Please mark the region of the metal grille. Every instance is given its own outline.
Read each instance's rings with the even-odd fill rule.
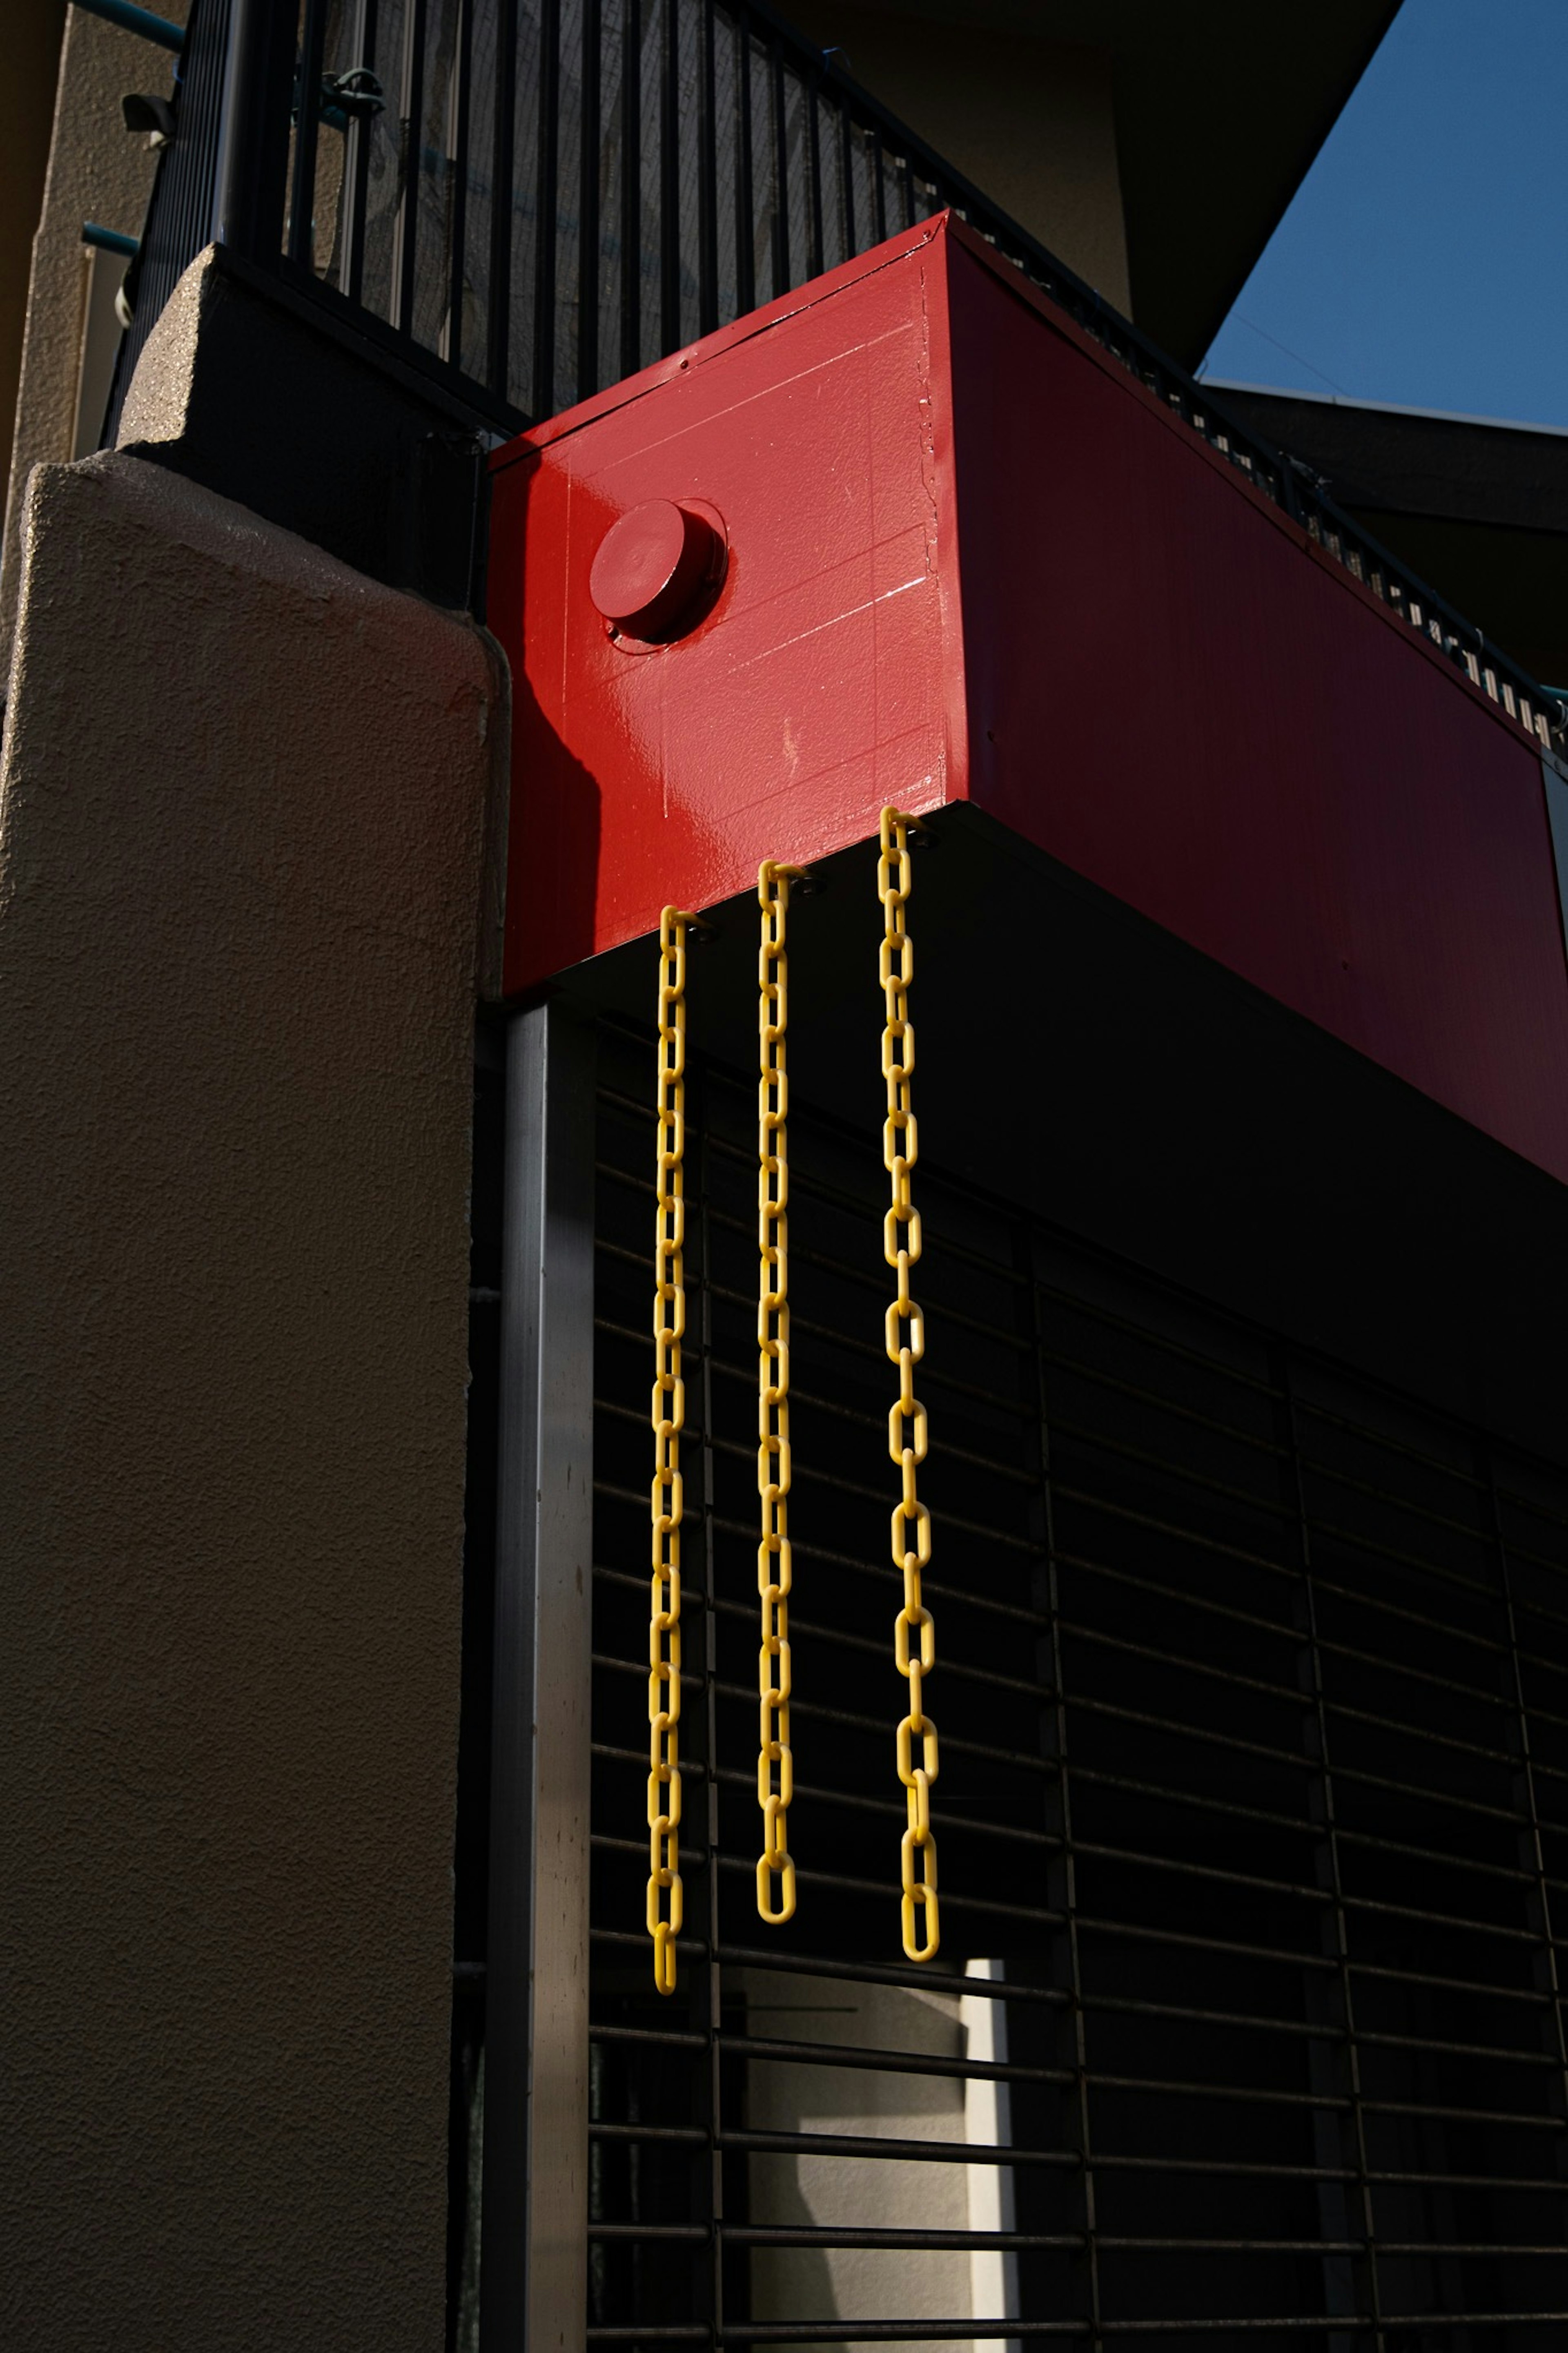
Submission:
[[[1568,2076],[1555,1932],[1568,1898],[1568,1480],[1247,1327],[921,1167],[935,1551],[927,1590],[939,1624],[943,1952],[925,1971],[900,1957],[893,1732],[904,1689],[893,1665],[878,1143],[793,1118],[795,1921],[771,1933],[755,1919],[754,1081],[697,1064],[689,1093],[684,1882],[688,1914],[676,1999],[656,1995],[642,1924],[653,1055],[644,1040],[606,1029],[601,1046],[596,1310],[590,2339],[600,2344],[1246,2340],[1494,2353],[1560,2344],[1568,2318]]]

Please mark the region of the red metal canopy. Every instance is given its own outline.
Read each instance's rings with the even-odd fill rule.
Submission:
[[[942,216],[522,438],[496,457],[489,614],[512,662],[515,699],[506,983],[516,993],[656,928],[664,902],[705,909],[751,888],[761,857],[812,861],[873,836],[884,802],[921,812],[966,804],[1554,1176],[1568,1181],[1568,980],[1539,751],[1528,734],[961,224]],[[999,887],[997,922],[1025,919]]]

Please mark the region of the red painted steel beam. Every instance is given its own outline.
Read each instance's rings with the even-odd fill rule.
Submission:
[[[522,438],[496,457],[489,612],[512,663],[516,704],[506,980],[515,993],[655,927],[667,901],[701,909],[750,888],[762,856],[805,861],[873,836],[885,801],[920,811],[965,800],[1516,1151],[1568,1182],[1568,981],[1539,752],[1524,733],[1184,424],[961,226],[940,217]]]

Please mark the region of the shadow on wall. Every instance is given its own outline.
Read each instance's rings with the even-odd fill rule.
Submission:
[[[750,2222],[764,2227],[844,2231],[910,2228],[960,2234],[975,2227],[973,2175],[994,2169],[909,2158],[763,2152],[750,2159]],[[756,2247],[751,2261],[751,2317],[755,2322],[940,2320],[973,2311],[972,2253],[961,2245],[918,2251],[882,2247]],[[963,2076],[752,2061],[748,2066],[747,2120],[749,2129],[952,2144],[971,2137]],[[879,1987],[831,1978],[744,1972],[747,2031],[763,2038],[910,2054],[961,2065],[969,2053],[963,1997],[955,1991]],[[973,2339],[949,2341],[945,2353],[972,2353]]]

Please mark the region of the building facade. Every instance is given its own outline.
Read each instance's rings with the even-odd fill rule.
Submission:
[[[411,6],[201,0],[181,24],[72,9],[18,369],[0,888],[5,1048],[7,1968],[16,2046],[3,2113],[10,2306],[29,2346],[436,2346],[1234,2343],[1533,2353],[1566,2325],[1568,2068],[1556,1928],[1568,1895],[1568,1469],[1555,1308],[1568,1157],[1564,705],[1486,634],[1399,541],[1398,435],[1359,473],[1189,377],[1389,19],[1381,5],[1175,22],[1141,5],[768,9],[660,0]],[[129,328],[102,384],[101,298],[71,217],[96,170],[119,194]],[[80,93],[110,57],[174,112],[153,150]],[[1523,531],[1526,491],[1505,464],[1467,474],[1450,521]]]

